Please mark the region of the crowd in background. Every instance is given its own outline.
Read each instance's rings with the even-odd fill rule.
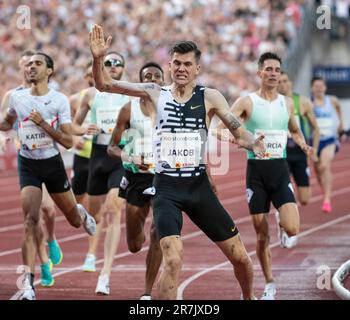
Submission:
[[[88,42],[88,33],[94,23],[102,25],[107,35],[113,35],[112,49],[121,52],[126,57],[126,79],[138,82],[138,70],[143,63],[150,60],[158,62],[167,70],[168,50],[171,44],[178,40],[191,40],[196,42],[202,51],[202,69],[198,83],[219,89],[231,103],[239,96],[256,88],[258,79],[256,75],[257,59],[262,52],[272,50],[283,57],[292,41],[296,36],[302,22],[303,10],[306,1],[300,0],[287,1],[275,0],[171,0],[164,1],[152,0],[116,0],[112,1],[90,0],[41,0],[29,1],[25,4],[30,8],[30,29],[24,30],[17,25],[20,14],[16,12],[19,6],[24,5],[24,1],[18,0],[0,1],[0,97],[9,89],[18,85],[21,81],[18,71],[17,62],[21,52],[28,49],[42,51],[52,56],[55,62],[55,74],[52,85],[68,95],[79,90],[85,85],[83,79],[85,66],[91,58]]]

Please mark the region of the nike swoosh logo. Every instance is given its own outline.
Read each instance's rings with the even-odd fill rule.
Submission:
[[[47,105],[51,103],[51,100],[47,101],[49,102],[44,102],[45,105]]]
[[[202,107],[202,105],[198,105],[196,106],[192,106],[190,107],[192,111],[193,110],[196,109],[200,107]]]

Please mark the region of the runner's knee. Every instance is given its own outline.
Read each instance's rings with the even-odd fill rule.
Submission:
[[[269,242],[270,237],[269,234],[268,225],[267,227],[266,223],[261,223],[263,224],[257,225],[255,223],[255,227],[257,238],[257,240],[260,242]]]
[[[49,218],[53,218],[55,214],[55,211],[53,207],[49,205],[46,204],[42,204],[41,209],[44,215]]]
[[[80,227],[82,223],[80,215],[78,211],[78,210],[77,206],[74,206],[66,216],[68,221],[72,227],[78,228]]]
[[[252,264],[252,262],[250,258],[247,254],[246,251],[244,254],[240,254],[240,255],[233,258],[232,264],[236,267],[248,266]]]
[[[26,216],[24,223],[25,229],[31,228],[37,226],[39,223],[39,216],[34,214],[28,213]]]
[[[139,252],[141,250],[143,243],[142,241],[129,240],[129,238],[127,242],[128,244],[128,248],[130,252],[135,253]]]

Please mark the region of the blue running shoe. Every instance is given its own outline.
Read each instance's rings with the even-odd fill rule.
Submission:
[[[41,285],[44,287],[50,287],[54,285],[54,278],[52,277],[52,273],[51,273],[53,265],[50,259],[47,263],[41,265]]]
[[[50,242],[48,240],[49,257],[53,264],[54,265],[58,265],[62,262],[63,256],[63,254],[56,240],[54,240]]]

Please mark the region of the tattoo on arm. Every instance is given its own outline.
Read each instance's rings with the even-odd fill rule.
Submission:
[[[146,84],[144,88],[147,90],[151,90],[155,89],[155,85],[153,84]]]
[[[241,125],[240,121],[231,113],[227,113],[225,116],[228,126],[228,128],[231,130],[235,130],[242,126]]]

